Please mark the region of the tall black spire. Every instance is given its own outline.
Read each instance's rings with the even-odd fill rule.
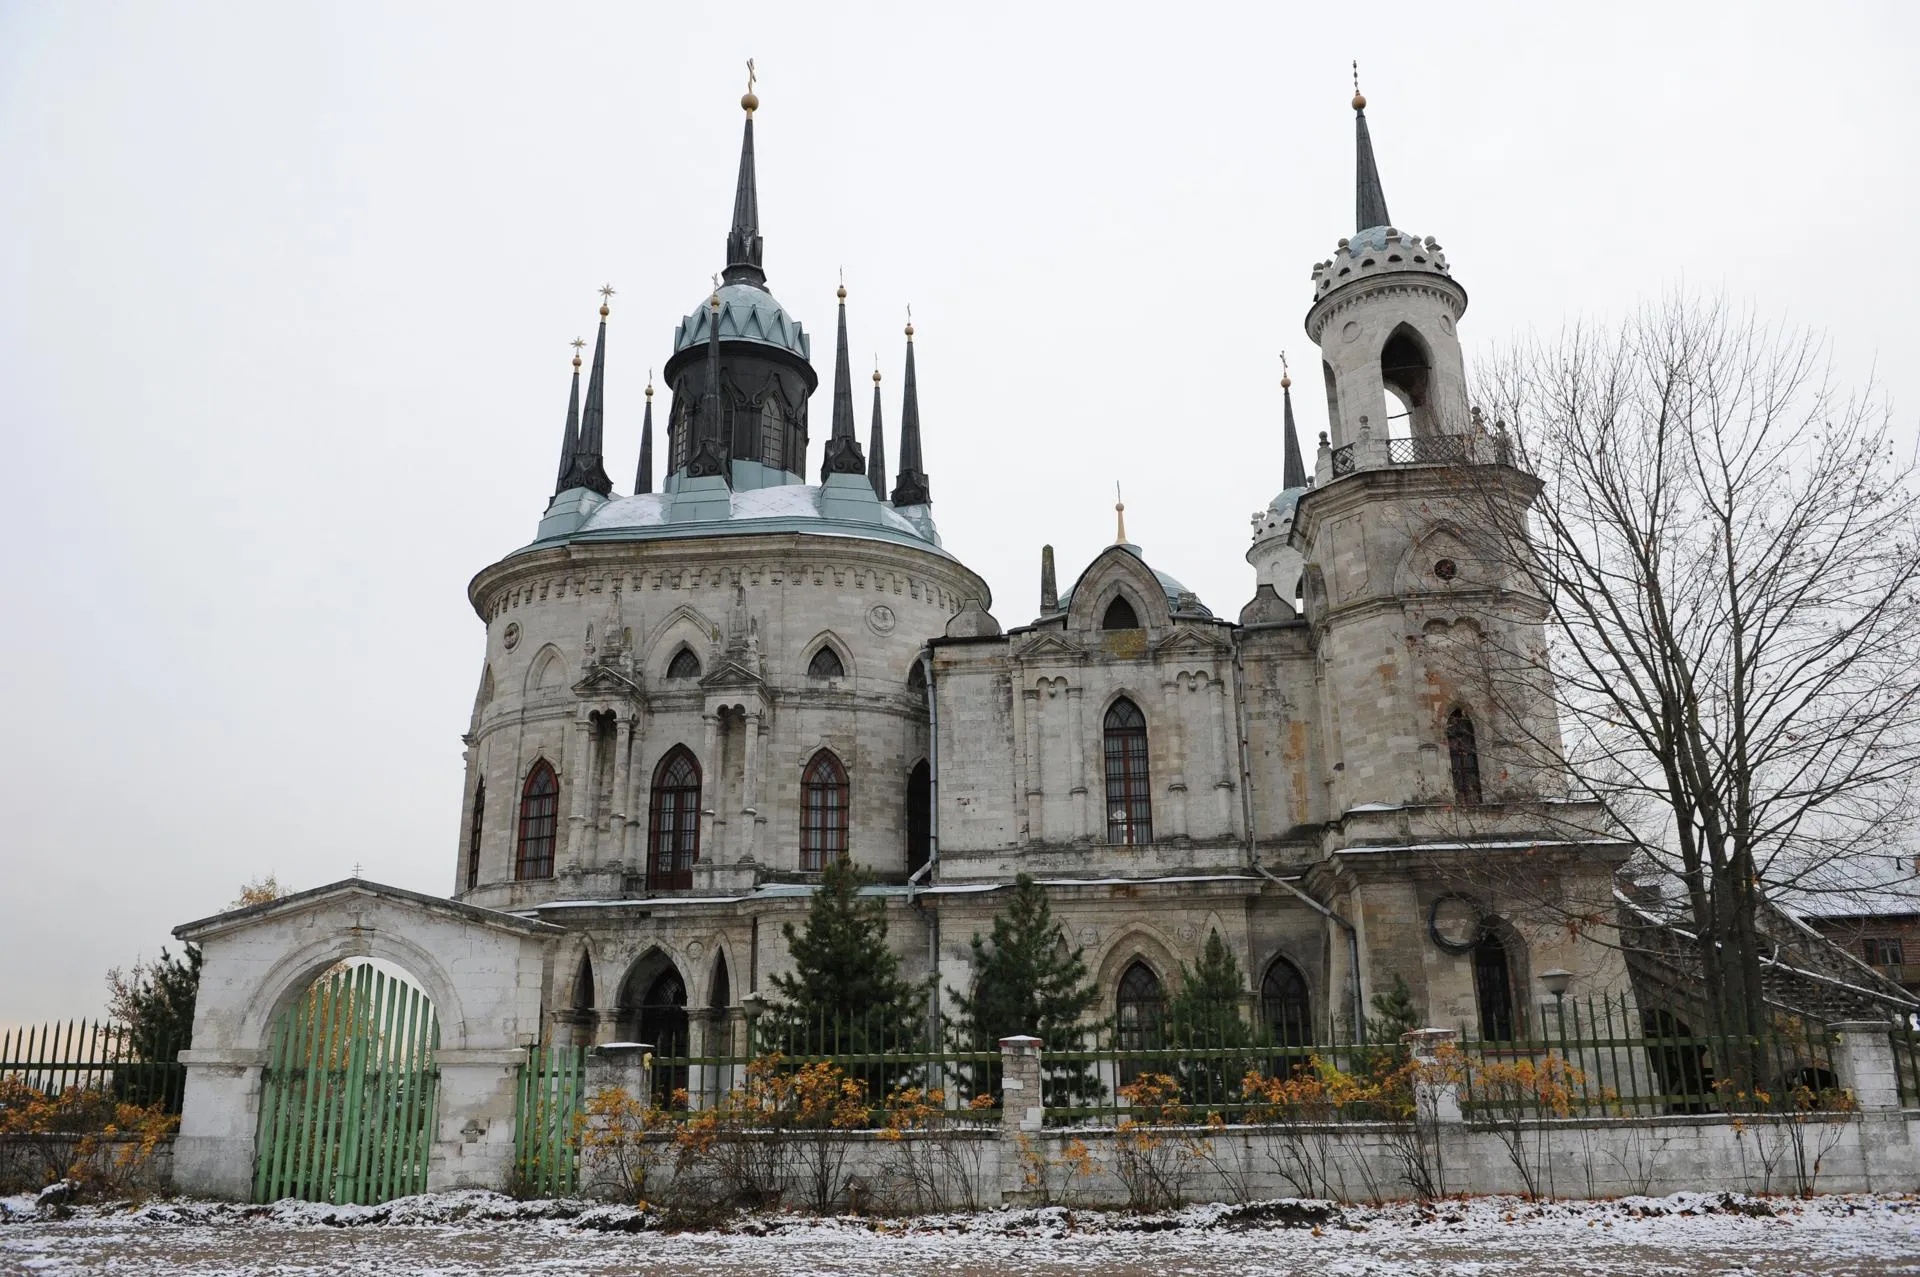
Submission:
[[[852,401],[846,313],[846,290],[842,284],[838,289],[838,329],[832,413],[832,431],[825,448],[822,473],[823,482],[831,474],[864,474],[867,468],[855,433]]]
[[[881,394],[881,373],[877,366],[872,376],[874,389],[872,414],[868,455],[868,476],[877,500],[883,501],[887,500],[885,451]]]
[[[762,238],[759,232],[754,153],[753,114],[760,103],[753,91],[754,69],[750,58],[748,90],[741,99],[741,105],[746,114],[731,228],[727,240],[727,262],[723,278],[728,285],[738,283],[764,287],[766,278],[762,265]]]
[[[1367,101],[1359,91],[1356,60],[1354,67],[1355,92],[1351,103],[1356,114],[1357,168],[1356,231],[1389,225],[1389,216],[1364,111]]]
[[[580,418],[578,439],[569,470],[561,481],[561,489],[583,487],[607,496],[613,487],[603,465],[604,373],[606,322],[609,311],[607,301],[614,293],[610,285],[602,288],[603,303],[600,308],[600,322],[584,406]]]
[[[653,489],[653,389],[650,370],[648,383],[645,390],[645,408],[637,471],[633,490],[636,495],[651,493]]]
[[[566,481],[573,467],[574,457],[578,444],[579,420],[580,372],[582,361],[578,351],[586,345],[583,340],[576,338],[573,343],[575,352],[572,362],[573,369],[572,382],[556,481],[555,495],[569,487]]]
[[[1305,488],[1308,484],[1301,451],[1298,440],[1290,392],[1291,378],[1286,369],[1285,358],[1283,353],[1283,376],[1281,384],[1283,390],[1284,408],[1284,440],[1283,489]]]
[[[897,482],[892,494],[892,503],[897,507],[930,504],[930,496],[927,479],[923,469],[913,341],[914,330],[910,318],[904,329],[907,341],[901,421],[901,454]]]
[[[720,379],[719,340],[721,306],[716,279],[714,292],[710,298],[708,322],[709,329],[706,385],[695,416],[694,438],[689,448],[687,471],[689,477],[727,476],[728,469],[721,429],[719,383]]]

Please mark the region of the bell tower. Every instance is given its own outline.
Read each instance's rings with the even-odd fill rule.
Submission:
[[[1467,306],[1467,291],[1451,277],[1445,255],[1435,237],[1422,238],[1391,225],[1365,114],[1366,99],[1357,90],[1351,102],[1355,113],[1357,153],[1356,230],[1338,242],[1335,256],[1313,267],[1315,298],[1306,320],[1307,334],[1321,349],[1332,443],[1337,447],[1366,438],[1410,437],[1416,439],[1468,433],[1464,371],[1456,327]]]

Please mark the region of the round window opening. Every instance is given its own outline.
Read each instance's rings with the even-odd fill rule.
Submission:
[[[1434,576],[1443,581],[1451,581],[1457,576],[1457,565],[1451,558],[1442,558],[1436,562],[1433,568]]]

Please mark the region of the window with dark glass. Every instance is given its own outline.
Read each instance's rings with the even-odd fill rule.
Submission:
[[[557,778],[551,766],[545,760],[536,762],[526,781],[520,806],[515,875],[520,880],[549,878],[553,875],[557,824],[558,790]]]
[[[698,679],[701,673],[701,663],[696,654],[689,647],[683,647],[672,657],[666,672],[667,679]]]
[[[670,967],[658,975],[648,988],[640,1007],[639,1024],[640,1040],[653,1048],[655,1062],[653,1070],[654,1102],[661,1107],[670,1107],[674,1090],[686,1088],[688,1082],[689,1024],[686,987],[678,971]]]
[[[1510,963],[1506,948],[1497,935],[1489,932],[1473,950],[1475,988],[1478,1005],[1480,1034],[1483,1041],[1512,1041],[1515,1037],[1515,1021]]]
[[[701,772],[695,758],[684,746],[675,746],[656,767],[650,800],[647,881],[650,890],[682,890],[692,888],[692,867],[698,856],[700,821]]]
[[[1868,963],[1875,966],[1895,966],[1904,964],[1903,942],[1896,938],[1869,938],[1864,941],[1865,958]]]
[[[1123,697],[1111,706],[1104,719],[1104,757],[1109,843],[1125,845],[1144,844],[1152,841],[1146,722],[1137,705]]]
[[[1141,628],[1136,611],[1125,597],[1116,597],[1108,607],[1103,618],[1101,628],[1105,630],[1124,630]]]
[[[931,775],[928,761],[922,760],[910,771],[907,783],[907,867],[910,874],[924,867],[930,858],[931,836]]]
[[[812,678],[838,678],[844,676],[844,668],[840,657],[832,647],[824,644],[813,654],[808,667],[808,676]]]
[[[1471,719],[1462,709],[1456,708],[1449,713],[1446,729],[1446,739],[1455,799],[1462,803],[1477,804],[1482,802],[1480,776],[1474,727]]]
[[[1131,1083],[1141,1073],[1166,1071],[1158,1062],[1128,1057],[1130,1053],[1157,1050],[1163,1045],[1164,1000],[1159,979],[1143,961],[1132,962],[1121,977],[1116,998],[1116,1044],[1122,1055],[1119,1065],[1119,1082],[1123,1085]]]
[[[466,885],[469,890],[477,886],[479,878],[479,860],[483,828],[485,801],[485,783],[482,779],[476,786],[471,816],[466,874]]]
[[[849,822],[849,789],[845,770],[831,751],[821,750],[810,761],[803,775],[800,868],[804,870],[823,870],[830,860],[844,859],[848,848]]]
[[[1313,1035],[1309,990],[1304,975],[1290,962],[1279,958],[1270,966],[1262,983],[1261,1006],[1263,1019],[1276,1045],[1294,1047],[1312,1045]]]

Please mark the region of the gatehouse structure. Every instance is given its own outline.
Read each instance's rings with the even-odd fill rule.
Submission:
[[[1356,220],[1300,293],[1307,335],[1320,349],[1327,422],[1315,448],[1300,447],[1290,378],[1282,381],[1283,474],[1252,524],[1250,602],[1218,613],[1125,535],[1062,583],[1045,548],[1036,601],[997,603],[986,582],[942,545],[928,462],[941,448],[936,405],[923,432],[910,324],[896,401],[874,373],[867,444],[860,442],[841,288],[822,448],[812,449],[813,337],[769,282],[756,194],[754,95],[749,92],[723,274],[697,296],[665,346],[662,436],[656,464],[652,385],[631,489],[616,492],[604,455],[611,289],[588,363],[576,355],[552,497],[527,543],[480,570],[467,589],[484,637],[446,899],[351,881],[181,927],[207,953],[176,1176],[183,1187],[245,1196],[255,1177],[255,1139],[301,1045],[276,1035],[295,1003],[334,962],[361,956],[404,970],[436,1009],[438,1091],[428,1184],[503,1183],[516,1055],[530,1044],[642,1041],[672,1055],[722,1044],[788,960],[781,924],[800,920],[823,866],[843,856],[873,872],[906,973],[966,989],[970,938],[986,931],[1018,872],[1041,880],[1123,1034],[1149,1034],[1161,1006],[1216,933],[1247,973],[1246,1008],[1285,1043],[1355,1036],[1373,996],[1404,978],[1420,1016],[1492,1040],[1524,1035],[1559,995],[1623,995],[1627,982],[1613,925],[1613,873],[1627,854],[1595,813],[1567,799],[1550,699],[1527,672],[1489,691],[1486,654],[1539,650],[1543,609],[1475,545],[1462,513],[1469,497],[1526,506],[1536,487],[1468,406],[1459,335],[1469,298],[1439,242],[1391,222],[1358,94]],[[892,471],[883,458],[889,410],[899,429]]]

